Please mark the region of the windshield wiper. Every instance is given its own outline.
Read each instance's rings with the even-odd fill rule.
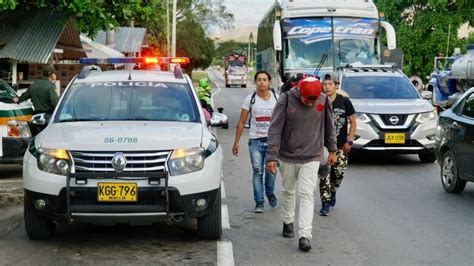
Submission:
[[[67,119],[63,119],[58,121],[61,122],[79,122],[96,121],[104,121],[102,120],[97,119],[83,118],[69,118]]]

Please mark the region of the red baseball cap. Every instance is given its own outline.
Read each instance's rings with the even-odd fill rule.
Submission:
[[[321,91],[322,88],[321,83],[318,79],[311,77],[309,77],[302,80],[299,85],[300,92],[302,97],[309,100],[314,100],[320,97]]]

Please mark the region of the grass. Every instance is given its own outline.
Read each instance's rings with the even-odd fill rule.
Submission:
[[[194,84],[198,84],[199,80],[203,78],[208,78],[208,75],[206,71],[200,71],[196,70],[192,72],[192,78],[191,78]]]

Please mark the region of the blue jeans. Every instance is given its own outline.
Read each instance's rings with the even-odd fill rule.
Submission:
[[[249,139],[249,146],[250,158],[252,166],[253,172],[253,181],[254,199],[256,203],[264,203],[264,187],[265,189],[265,194],[268,196],[274,195],[275,181],[275,175],[265,169],[266,154],[268,146],[266,138],[262,138],[258,139]],[[265,181],[263,178],[265,175]]]

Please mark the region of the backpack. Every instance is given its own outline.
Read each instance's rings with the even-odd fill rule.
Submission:
[[[282,94],[289,90],[299,84],[297,83],[304,78],[304,75],[301,73],[297,73],[296,76],[293,76],[288,79],[282,86],[280,90],[281,94]]]
[[[250,123],[252,116],[252,108],[255,103],[256,92],[254,92],[251,97],[250,101],[249,112],[249,118],[246,127],[249,128],[250,128]],[[270,90],[274,97],[277,102],[278,100],[276,94],[273,88],[268,89]]]

